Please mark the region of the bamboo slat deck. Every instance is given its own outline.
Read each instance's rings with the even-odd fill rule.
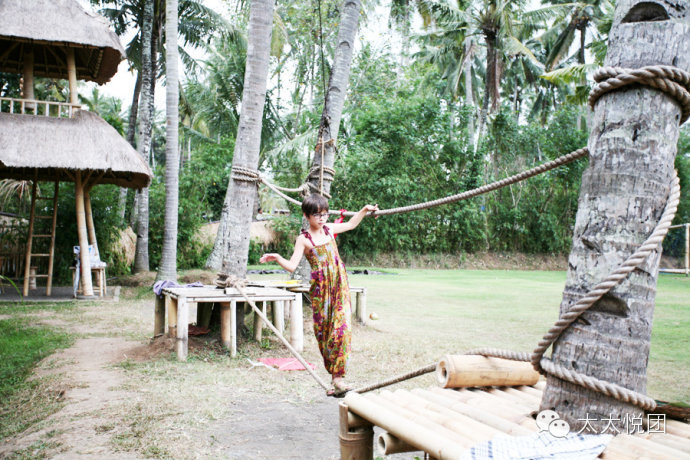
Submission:
[[[349,457],[351,452],[347,443],[360,442],[368,438],[359,434],[376,425],[387,431],[377,441],[381,449],[386,446],[389,454],[410,451],[425,451],[431,458],[444,459],[458,459],[466,449],[499,435],[523,436],[538,433],[535,417],[546,382],[542,381],[533,386],[453,389],[434,388],[387,391],[362,394],[348,393],[341,405],[340,428],[341,450],[344,458]],[[663,431],[657,433],[617,434],[599,457],[606,460],[631,459],[690,459],[690,425],[666,418],[664,422]]]
[[[165,327],[166,309],[168,321],[168,334],[177,339],[176,348],[178,359],[182,361],[186,360],[188,351],[188,334],[189,308],[191,303],[219,303],[221,308],[221,339],[224,346],[230,349],[232,357],[237,355],[236,336],[237,327],[236,312],[237,304],[245,301],[244,297],[234,288],[219,289],[214,286],[194,287],[167,288],[162,290],[162,297],[156,296],[154,332],[154,336],[164,333]],[[285,319],[290,318],[290,344],[300,353],[303,349],[303,317],[301,295],[281,289],[261,287],[246,288],[250,299],[258,305],[262,303],[265,314],[268,302],[273,304],[273,325],[282,333]],[[261,330],[261,323],[255,323],[255,329]]]

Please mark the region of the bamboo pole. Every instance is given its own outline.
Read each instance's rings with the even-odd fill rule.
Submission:
[[[459,458],[465,449],[452,439],[447,439],[432,430],[421,425],[414,420],[403,418],[388,408],[377,402],[369,400],[363,396],[353,392],[349,392],[344,399],[350,410],[389,432],[393,432],[402,440],[411,445],[415,446],[440,460]]]
[[[23,74],[23,93],[22,95],[23,99],[31,100],[35,100],[34,91],[34,53],[31,45],[28,44],[24,47],[29,49],[24,51]],[[24,105],[22,105],[22,113],[24,113],[26,108],[30,108],[35,109],[35,103]]]
[[[690,223],[685,224],[685,264],[686,276],[690,276]]]
[[[32,186],[32,195],[29,224],[28,235],[26,247],[24,274],[24,280],[23,293],[24,297],[28,296],[29,292],[31,273],[30,267],[32,250],[33,234],[35,219],[35,211],[37,188],[37,181],[35,177]]]
[[[168,314],[168,337],[176,337],[177,321],[177,306],[178,304],[177,299],[167,296],[165,298],[166,307]]]
[[[472,446],[473,442],[469,436],[461,434],[428,417],[427,414],[421,415],[417,412],[403,405],[387,390],[383,390],[380,394],[369,394],[365,396],[369,401],[373,401],[381,405],[398,414],[402,418],[409,420],[413,420],[421,426],[430,430],[437,434],[453,441],[465,448]]]
[[[97,241],[96,236],[91,204],[90,193],[89,189],[85,188],[84,193],[84,198],[86,219],[86,223],[88,232],[88,236],[89,244],[93,246],[94,250],[94,256],[100,260],[100,255]]]
[[[154,321],[154,337],[156,337],[163,334],[165,329],[165,296],[161,296],[155,295]]]
[[[282,334],[284,333],[284,301],[274,301],[272,304],[272,314],[273,322],[277,330]]]
[[[76,66],[74,49],[70,47],[66,49],[68,76],[70,99],[71,104],[78,104],[77,76],[76,71]]]
[[[176,349],[178,361],[186,361],[188,353],[188,327],[189,303],[184,296],[178,298],[177,307],[177,323],[178,325],[176,333]]]
[[[439,361],[436,374],[438,384],[445,388],[452,388],[480,386],[492,386],[533,385],[538,381],[539,375],[528,362],[521,362],[492,357],[473,355],[446,355]]]
[[[532,429],[532,430],[513,421],[494,414],[481,407],[474,406],[464,402],[454,401],[448,397],[454,393],[440,388],[429,390],[416,389],[412,392],[425,399],[438,402],[440,404],[446,404],[448,408],[482,423],[499,430],[507,434],[516,435],[526,435],[531,434],[536,430]],[[536,429],[536,423],[533,427]]]
[[[419,449],[401,440],[397,437],[387,432],[381,434],[377,439],[376,443],[379,449],[379,451],[385,455],[390,455],[400,453],[419,451]]]
[[[342,401],[339,405],[339,434],[341,459],[354,460],[373,460],[373,426],[369,423],[359,427],[353,427],[348,424],[350,413],[347,406]]]
[[[302,293],[295,293],[295,299],[289,302],[290,320],[290,342],[296,351],[301,352],[303,351],[303,316]]]
[[[80,256],[81,280],[83,292],[83,297],[94,297],[91,273],[91,267],[88,246],[88,238],[86,226],[84,190],[84,186],[82,182],[82,175],[81,171],[75,171],[75,188],[76,210],[77,228],[80,250]]]
[[[52,291],[52,282],[54,262],[55,243],[58,205],[59,183],[57,179],[54,184],[53,205],[51,224],[51,231],[50,235],[48,267],[46,287],[46,296],[50,296]]]

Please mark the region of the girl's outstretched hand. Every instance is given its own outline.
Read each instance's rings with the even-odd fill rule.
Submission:
[[[260,258],[259,262],[262,263],[277,261],[279,254],[273,253],[266,253]]]
[[[378,204],[372,205],[369,204],[365,205],[363,209],[366,210],[367,213],[372,212],[379,211],[379,209]],[[379,216],[373,216],[376,218]]]

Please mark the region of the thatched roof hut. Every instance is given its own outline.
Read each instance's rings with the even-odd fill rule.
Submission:
[[[29,115],[0,113],[0,178],[33,178],[36,172],[39,181],[71,181],[74,171],[93,171],[92,178],[100,177],[96,183],[116,184],[124,187],[141,188],[149,185],[152,172],[140,156],[120,134],[99,116],[88,111],[80,110],[71,118],[63,118]]]
[[[120,62],[125,56],[125,52],[116,35],[111,31],[107,22],[101,17],[86,11],[74,0],[0,0],[0,71],[17,74],[22,73],[24,62],[24,53],[33,51],[34,75],[55,78],[66,78],[67,61],[65,49],[73,48],[75,52],[77,79],[97,82],[101,84],[108,82],[116,72]]]

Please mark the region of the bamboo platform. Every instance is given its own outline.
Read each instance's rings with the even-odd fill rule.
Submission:
[[[531,386],[451,389],[435,387],[361,394],[350,392],[340,404],[340,433],[342,458],[373,458],[373,448],[367,444],[373,441],[372,426],[377,426],[387,431],[375,441],[381,454],[422,451],[437,459],[457,459],[469,448],[498,435],[523,436],[539,432],[534,417],[538,409],[545,383],[541,381]],[[690,459],[690,425],[666,418],[663,433],[616,434],[599,458],[608,460],[627,459]]]

